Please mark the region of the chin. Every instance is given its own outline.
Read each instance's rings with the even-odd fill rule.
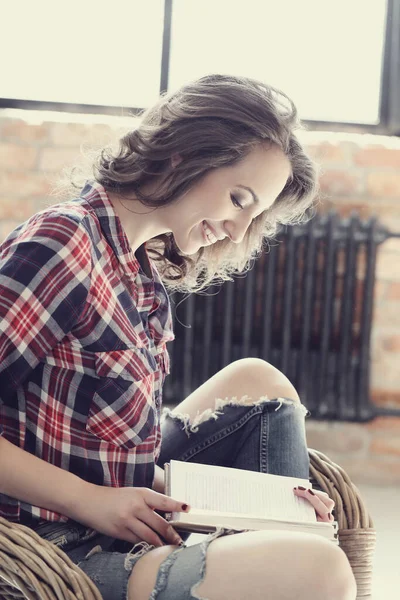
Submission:
[[[196,254],[201,248],[201,246],[199,246],[199,247],[188,250],[183,250],[179,249],[180,253],[185,256],[192,256]]]
[[[191,256],[196,254],[203,246],[199,243],[195,243],[188,239],[186,244],[181,244],[177,241],[175,237],[174,236],[175,243],[180,253],[181,254],[185,256]]]

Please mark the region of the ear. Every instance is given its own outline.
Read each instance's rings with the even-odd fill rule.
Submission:
[[[183,159],[179,154],[174,154],[171,159],[171,164],[174,169]]]

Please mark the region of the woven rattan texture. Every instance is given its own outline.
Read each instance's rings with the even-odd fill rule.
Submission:
[[[102,600],[99,591],[87,575],[72,562],[67,555],[56,546],[43,539],[29,528],[0,518],[0,600],[14,600],[19,599],[40,600]]]
[[[362,499],[358,488],[351,482],[349,477],[343,469],[323,454],[315,450],[309,449],[310,465],[310,479],[315,487],[324,491],[335,501],[335,519],[339,525],[339,545],[346,554],[352,568],[357,584],[357,600],[366,600],[371,598],[373,559],[376,543],[376,533],[372,520]]]

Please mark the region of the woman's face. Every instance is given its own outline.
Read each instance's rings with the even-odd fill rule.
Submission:
[[[243,160],[233,166],[218,168],[209,172],[204,178],[182,197],[170,205],[169,228],[172,232],[176,243],[181,252],[186,255],[195,254],[201,247],[210,245],[226,237],[238,244],[242,241],[253,219],[269,208],[283,189],[291,172],[291,166],[289,160],[280,148],[273,146],[267,149],[261,145],[251,151]]]

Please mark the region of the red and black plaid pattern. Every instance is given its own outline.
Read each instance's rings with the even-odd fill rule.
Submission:
[[[0,435],[29,452],[92,483],[109,486],[152,486],[154,465],[160,450],[160,409],[164,379],[170,368],[166,343],[173,339],[171,314],[168,296],[155,267],[151,262],[152,278],[145,274],[130,247],[126,236],[103,187],[94,181],[88,181],[79,198],[49,208],[37,214],[12,232],[0,247]],[[0,515],[11,520],[33,525],[40,520],[67,521],[65,516],[0,495]]]

